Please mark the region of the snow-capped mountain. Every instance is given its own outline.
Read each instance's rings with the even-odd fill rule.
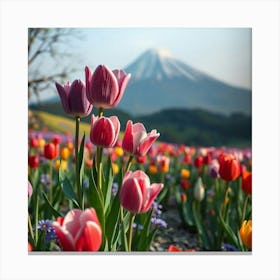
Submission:
[[[172,57],[171,53],[167,50],[163,49],[150,49],[145,52],[141,55],[131,64],[126,68],[126,72],[133,73],[133,80],[154,79],[161,80],[161,79],[184,78],[194,80],[198,80],[201,75],[201,73],[178,60]]]
[[[251,90],[235,87],[218,80],[200,71],[173,57],[168,51],[161,49],[150,49],[143,53],[133,62],[125,68],[126,73],[131,73],[132,77],[129,83],[119,107],[135,115],[151,113],[167,108],[200,108],[219,113],[228,114],[235,112],[241,112],[251,115]]]

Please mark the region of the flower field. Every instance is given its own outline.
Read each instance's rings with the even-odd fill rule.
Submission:
[[[86,66],[85,71],[85,83],[79,79],[62,85],[55,83],[66,115],[72,116],[75,122],[69,133],[61,134],[54,130],[48,131],[29,130],[28,171],[28,251],[63,251],[150,252],[157,237],[170,231],[169,221],[164,219],[165,214],[174,209],[178,219],[178,224],[186,233],[186,244],[192,244],[187,240],[189,231],[195,235],[198,243],[195,247],[173,243],[168,244],[165,252],[226,251],[252,251],[252,161],[251,148],[207,147],[197,147],[180,144],[165,143],[160,140],[160,132],[155,129],[147,131],[143,124],[130,121],[122,125],[126,128],[122,132],[118,116],[106,117],[106,112],[117,106],[121,99],[125,97],[125,90],[131,76],[122,70],[111,70],[101,64],[93,72]],[[90,129],[86,131],[79,120],[91,114]],[[98,116],[91,113],[93,107],[98,108]]]

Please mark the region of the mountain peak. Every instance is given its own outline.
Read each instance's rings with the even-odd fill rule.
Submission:
[[[162,48],[150,48],[152,49],[148,49],[145,53],[149,55],[152,55],[162,57],[172,57],[172,55],[170,51],[166,49]]]
[[[201,77],[201,73],[189,66],[183,62],[173,57],[173,56],[169,50],[161,48],[152,48],[147,50],[143,53],[132,63],[127,67],[126,67],[125,71],[132,74],[132,80],[138,80],[155,79],[157,80],[179,78],[183,78],[192,80],[196,80]]]

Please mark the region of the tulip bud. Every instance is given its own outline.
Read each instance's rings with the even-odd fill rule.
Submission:
[[[243,243],[245,245],[249,248],[251,249],[252,247],[252,220],[245,220],[244,222],[243,220],[241,227],[239,231],[240,236]]]
[[[201,177],[199,177],[196,182],[194,188],[194,198],[198,201],[202,201],[205,195],[205,191],[202,181]]]
[[[128,82],[130,80],[131,74],[127,74],[122,70],[115,70],[111,71],[107,66],[103,65],[99,65],[96,69],[94,73],[92,74],[90,69],[86,66],[85,70],[86,82],[86,94],[89,101],[94,107],[101,108],[112,108],[118,105],[122,97]]]
[[[56,145],[53,143],[49,143],[45,145],[44,150],[44,154],[45,158],[50,159],[50,160],[56,158],[58,155],[58,145]]]
[[[103,147],[104,148],[113,148],[117,140],[120,129],[120,123],[117,117],[116,116],[112,116],[108,118],[104,117],[97,118],[93,115],[92,114],[91,123],[90,140],[94,145]]]

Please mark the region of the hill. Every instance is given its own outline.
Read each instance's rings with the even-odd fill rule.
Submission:
[[[142,122],[148,130],[157,129],[161,135],[159,140],[174,143],[198,146],[251,146],[252,128],[252,122],[251,117],[240,113],[235,113],[228,116],[210,112],[200,109],[181,109],[174,108],[161,111],[157,113],[135,117],[119,109],[105,110],[105,116],[118,115],[121,125],[121,130],[124,131],[126,123],[129,119],[134,122]],[[36,114],[41,120],[43,115],[38,115],[38,112],[46,112],[48,117],[43,119],[44,125],[52,129],[62,129],[65,131],[69,130],[73,123],[69,124],[68,121],[73,121],[72,117],[66,115],[62,108],[60,103],[56,103],[37,106],[30,106],[31,111]],[[86,118],[81,119],[81,122],[88,126],[90,123],[90,115]],[[52,114],[59,118],[57,119],[51,119]],[[95,108],[92,113],[98,113]]]

